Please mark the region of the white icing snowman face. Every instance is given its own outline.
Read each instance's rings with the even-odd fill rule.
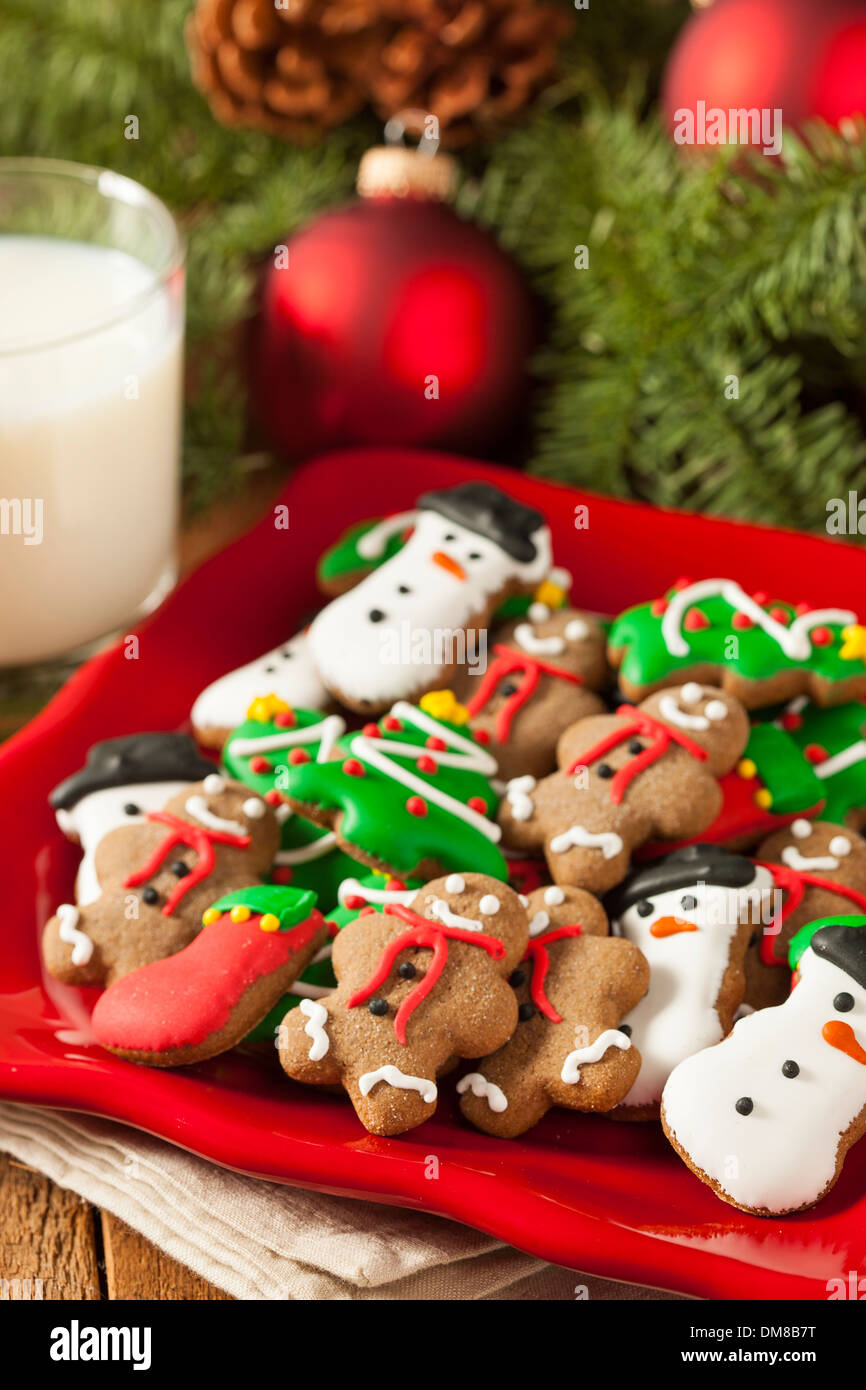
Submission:
[[[76,876],[75,897],[79,907],[93,902],[102,894],[94,866],[94,856],[97,845],[108,832],[124,824],[142,823],[146,812],[160,809],[188,783],[181,781],[163,781],[106,788],[86,794],[69,810],[59,809],[56,813],[57,822],[64,835],[79,842],[83,851],[83,857]]]
[[[672,1072],[664,1091],[663,1104],[668,1127],[692,1161],[741,1206],[778,1212],[794,1210],[816,1200],[835,1176],[839,1138],[866,1104],[866,991],[845,971],[808,948],[799,960],[800,981],[783,1005],[758,1011],[740,1020],[726,1040],[687,1059]]]
[[[766,870],[756,867],[754,881],[743,889],[696,883],[633,904],[613,924],[613,932],[637,944],[651,966],[650,990],[624,1021],[642,1057],[641,1072],[623,1104],[632,1106],[657,1103],[670,1071],[685,1057],[720,1040],[722,1033],[716,1003],[729,959],[732,943],[741,922],[747,920],[750,903],[757,914],[764,902],[769,914],[772,879]]]
[[[230,672],[210,685],[197,698],[190,713],[195,729],[230,729],[245,721],[248,706],[259,696],[274,694],[293,707],[315,710],[323,708],[329,698],[313,665],[307,634],[301,633],[247,665]]]
[[[327,685],[359,700],[380,703],[403,697],[429,685],[454,659],[450,644],[420,643],[417,635],[464,628],[517,578],[527,583],[539,582],[550,567],[550,546],[546,527],[534,534],[536,558],[521,564],[491,540],[428,510],[420,513],[413,535],[402,550],[353,589],[333,601],[316,617],[309,633],[313,655]]]
[[[819,852],[810,853],[809,841],[813,833],[813,825],[806,818],[793,821],[789,831],[795,843],[787,846],[781,850],[781,861],[788,867],[796,871],[817,873],[835,871],[842,867],[843,862],[851,853],[853,847],[851,839],[841,832],[831,838],[827,847]]]

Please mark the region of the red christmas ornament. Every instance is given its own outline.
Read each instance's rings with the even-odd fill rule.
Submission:
[[[251,387],[255,407],[275,445],[292,458],[341,445],[381,443],[484,450],[506,434],[524,402],[527,384],[526,363],[535,341],[533,299],[518,269],[485,232],[457,216],[445,202],[455,182],[453,161],[393,145],[370,150],[362,161],[358,181],[360,200],[318,218],[293,237],[266,277],[260,321],[252,344]]]
[[[847,118],[866,113],[866,2],[862,0],[718,0],[709,8],[700,10],[685,24],[672,51],[663,85],[662,108],[673,132],[685,129],[681,112],[692,112],[696,135],[702,127],[709,131],[710,112],[752,110],[774,112],[781,109],[781,123],[792,130],[817,117],[837,127]],[[738,140],[764,149],[768,143],[765,135],[749,139]]]

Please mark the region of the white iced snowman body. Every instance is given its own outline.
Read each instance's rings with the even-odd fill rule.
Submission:
[[[686,1057],[721,1040],[723,1033],[715,1005],[728,962],[732,940],[751,905],[760,911],[763,894],[771,891],[773,882],[767,870],[756,868],[754,882],[740,889],[697,883],[652,896],[650,913],[646,911],[646,902],[632,904],[613,924],[613,932],[635,943],[649,962],[651,973],[648,993],[624,1019],[642,1059],[640,1073],[622,1105],[639,1106],[658,1103],[670,1071]]]
[[[159,810],[188,783],[184,781],[157,781],[146,783],[137,783],[95,790],[82,797],[70,809],[57,809],[56,816],[58,825],[66,836],[79,842],[83,852],[75,882],[75,900],[79,906],[87,905],[101,896],[101,889],[95,872],[94,859],[96,847],[106,834],[120,825],[141,823],[146,812]]]
[[[490,539],[427,509],[419,514],[415,530],[401,551],[351,590],[328,604],[311,624],[310,643],[315,663],[327,687],[354,700],[382,707],[430,688],[453,663],[455,645],[451,638],[490,606],[491,597],[501,595],[514,580],[530,586],[540,582],[551,569],[550,535],[543,525],[533,535],[535,558],[525,562],[518,561]]]
[[[798,1209],[817,1200],[835,1175],[839,1139],[866,1104],[866,1065],[824,1040],[823,1025],[835,1019],[850,1026],[861,1049],[866,1047],[866,993],[846,971],[807,948],[799,961],[800,980],[784,1004],[742,1017],[726,1040],[683,1061],[672,1073],[662,1095],[667,1128],[691,1161],[742,1207],[780,1212]],[[842,1013],[835,1000],[854,1005]]]
[[[245,720],[248,707],[258,697],[273,694],[293,707],[320,711],[328,703],[329,697],[313,665],[307,633],[300,633],[253,661],[224,675],[203,690],[194,703],[191,714],[194,729],[232,729]]]

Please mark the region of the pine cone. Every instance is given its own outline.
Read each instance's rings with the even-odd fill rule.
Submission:
[[[198,0],[186,30],[195,82],[223,124],[258,128],[297,142],[316,138],[368,105],[384,120],[409,107],[437,115],[442,145],[453,148],[494,134],[521,111],[556,75],[557,46],[572,29],[572,17],[561,6],[537,0]]]

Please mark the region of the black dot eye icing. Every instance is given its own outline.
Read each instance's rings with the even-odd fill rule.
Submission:
[[[368,614],[369,621],[373,623],[378,623],[384,620],[386,615],[381,609],[371,609]]]
[[[287,660],[292,658],[294,654],[291,650],[287,649],[282,651],[281,655],[284,660]]]
[[[834,997],[833,1004],[834,1008],[839,1012],[848,1012],[852,1010],[855,1002],[853,996],[847,992],[841,992]]]
[[[609,764],[603,762],[598,765],[596,771],[598,776],[603,779],[608,779],[614,777],[614,769]]]
[[[124,805],[123,810],[126,815],[133,816],[140,814],[140,808],[135,802],[129,802]]]
[[[791,1079],[796,1078],[799,1074],[800,1069],[798,1064],[794,1061],[789,1059],[782,1064],[781,1070],[784,1077]]]
[[[652,902],[648,900],[641,900],[636,905],[637,914],[641,917],[646,917],[652,914],[654,910],[654,906]]]
[[[533,1018],[536,1012],[536,1006],[532,1003],[527,1001],[519,1006],[518,1013],[519,1021],[528,1021]]]
[[[745,1116],[749,1115],[752,1111],[754,1107],[753,1101],[749,1096],[745,1096],[738,1099],[735,1104],[735,1108],[738,1114]]]
[[[455,534],[450,532],[444,534],[443,540],[446,542],[454,542],[457,538]]]
[[[687,895],[682,896],[680,903],[682,910],[687,911],[692,911],[698,906],[697,899],[694,895]]]
[[[632,1027],[627,1024],[619,1024],[618,1031],[622,1033],[627,1037],[630,1037],[632,1033]]]
[[[407,595],[411,593],[412,589],[408,586],[404,584],[400,584],[398,587],[397,592],[403,595]]]
[[[644,751],[644,745],[640,740],[634,739],[628,743],[628,751],[633,755],[637,755]]]
[[[474,552],[469,552],[468,557],[469,560],[476,561],[482,559],[483,557],[481,553],[476,551],[472,551]]]
[[[368,1009],[371,1014],[375,1016],[380,1017],[387,1015],[389,1007],[387,1001],[382,998],[371,998],[368,1004]]]

